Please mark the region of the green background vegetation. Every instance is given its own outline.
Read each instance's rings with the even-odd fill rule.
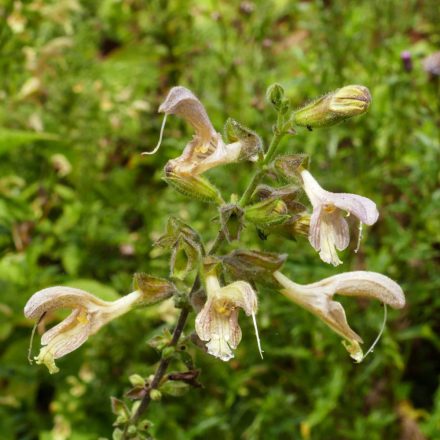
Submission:
[[[343,271],[361,269],[383,272],[402,284],[409,305],[402,311],[391,311],[386,332],[372,356],[359,366],[352,363],[336,335],[306,312],[293,305],[275,291],[261,289],[259,321],[265,359],[259,358],[250,320],[240,317],[244,336],[233,361],[225,364],[188,345],[200,369],[203,386],[181,397],[167,397],[149,409],[154,434],[161,439],[334,439],[363,440],[440,438],[439,338],[440,238],[440,110],[439,81],[423,72],[421,59],[440,48],[440,8],[437,0],[291,1],[102,0],[4,1],[0,3],[0,433],[1,439],[92,439],[112,437],[110,395],[121,397],[130,387],[129,374],[150,375],[159,356],[146,340],[173,322],[173,312],[160,307],[137,311],[110,324],[78,350],[59,361],[61,373],[50,377],[45,367],[29,366],[26,358],[32,323],[23,318],[22,309],[32,292],[57,283],[81,287],[106,299],[130,292],[132,273],[142,271],[167,276],[167,256],[150,247],[163,231],[169,214],[180,215],[208,239],[213,237],[215,209],[184,199],[160,180],[165,162],[179,154],[192,133],[178,118],[169,118],[162,150],[152,158],[139,155],[155,146],[162,119],[156,111],[171,85],[188,85],[201,99],[218,131],[229,115],[254,129],[268,142],[275,115],[263,96],[272,82],[281,82],[295,106],[345,84],[363,84],[370,88],[374,101],[368,114],[327,130],[299,130],[297,135],[283,139],[282,151],[312,154],[312,172],[327,190],[359,193],[375,200],[382,214],[377,224],[367,230],[360,253],[354,255],[353,246],[342,255],[344,264],[336,269],[321,262],[306,240],[287,241],[272,236],[263,244],[252,229],[243,238],[250,247],[287,252],[290,258],[283,271],[304,284]],[[375,338],[383,316],[380,303],[344,299],[350,324],[369,342]],[[208,172],[223,191],[240,193],[248,181],[252,166],[239,164]],[[413,71],[406,72],[399,56],[404,49],[412,53]]]

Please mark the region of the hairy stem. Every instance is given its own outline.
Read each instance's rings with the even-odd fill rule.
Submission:
[[[148,387],[147,391],[135,413],[125,427],[123,439],[127,439],[127,431],[129,426],[136,424],[142,415],[147,409],[151,401],[150,392],[154,389],[158,388],[169,366],[171,359],[162,357],[151,382]],[[189,307],[184,307],[181,311],[176,325],[173,332],[171,341],[169,346],[174,347],[178,344],[178,342],[186,324],[190,311]],[[214,253],[220,246],[223,241],[223,232],[219,231],[207,255]],[[200,284],[200,279],[197,277],[192,287],[192,292],[198,289]]]
[[[151,399],[150,394],[151,390],[158,388],[162,379],[166,372],[171,360],[170,358],[162,358],[160,361],[150,385],[148,387],[148,391],[141,401],[140,405],[130,421],[130,424],[135,424],[146,410],[150,403]],[[171,341],[169,346],[175,347],[177,344],[184,329],[190,310],[189,308],[182,308],[176,326],[173,332]]]
[[[123,435],[123,440],[127,439],[128,429],[130,425],[136,424],[147,409],[151,401],[151,391],[158,388],[171,362],[171,358],[166,358],[162,357],[158,365],[152,380],[147,389],[147,391],[135,413],[125,427]],[[177,345],[186,324],[190,311],[189,306],[181,309],[179,317],[173,332],[171,341],[169,346],[174,347]],[[260,169],[253,177],[245,191],[239,202],[240,206],[245,206],[248,202],[266,169]],[[268,149],[267,153],[262,163],[264,165],[270,162],[270,158],[274,155],[277,147],[284,133],[279,134],[275,134]],[[224,236],[223,231],[219,231],[207,255],[214,254],[224,241]],[[198,275],[192,287],[191,293],[197,290],[200,285],[200,279]]]
[[[244,207],[249,201],[264,173],[264,171],[262,170],[258,170],[254,175],[251,181],[246,190],[239,201],[239,206]]]
[[[285,133],[283,131],[279,132],[276,132],[270,144],[266,154],[264,158],[260,164],[261,168],[254,175],[250,183],[240,199],[239,204],[242,208],[248,204],[251,197],[256,188],[263,176],[265,172],[265,166],[269,164],[276,152],[278,146],[281,140]]]
[[[285,133],[284,129],[280,130],[277,130],[274,135],[268,149],[263,161],[263,165],[266,165],[270,163],[277,150],[277,148],[281,140],[285,134]]]

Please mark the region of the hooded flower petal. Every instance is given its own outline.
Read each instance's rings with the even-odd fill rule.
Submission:
[[[197,175],[215,166],[234,161],[238,158],[240,151],[236,146],[227,148],[220,136],[215,130],[210,120],[204,107],[197,97],[189,90],[182,86],[172,87],[165,101],[159,106],[159,112],[163,112],[167,114],[174,114],[183,118],[193,127],[196,133],[194,138],[185,148],[181,156],[168,162],[166,169],[172,172],[190,175]]]
[[[204,107],[200,101],[191,91],[184,87],[178,86],[172,88],[166,98],[159,108],[159,112],[165,113],[164,123],[162,125],[159,142],[154,150],[142,154],[154,154],[158,149],[161,143],[166,116],[172,114],[179,116],[188,122],[195,130],[195,136],[185,147],[180,157],[169,161],[166,166],[166,172],[187,176],[196,176],[214,167],[242,160],[256,160],[257,152],[261,150],[261,139],[250,130],[244,130],[238,123],[230,124],[236,136],[238,131],[237,141],[225,144],[220,134],[216,132],[210,120]],[[245,133],[241,139],[241,133]]]
[[[373,272],[356,271],[336,275],[308,285],[302,285],[295,283],[279,272],[274,273],[275,278],[283,288],[281,292],[292,301],[314,314],[322,320],[331,328],[348,342],[346,347],[352,357],[358,361],[362,360],[362,352],[359,345],[363,340],[352,330],[348,324],[343,306],[338,302],[333,300],[333,296],[337,293],[347,296],[359,296],[377,299],[394,308],[402,308],[405,304],[404,294],[400,286],[389,278],[381,274]]]
[[[39,320],[47,313],[59,309],[72,309],[71,314],[61,322],[43,334],[41,340],[42,347],[39,354],[35,359],[38,364],[44,363],[52,374],[59,371],[55,364],[54,360],[71,352],[83,344],[89,336],[97,332],[101,327],[117,317],[131,310],[134,306],[143,302],[148,293],[140,291],[133,292],[113,302],[104,301],[83,290],[68,287],[56,286],[39,291],[30,298],[24,309],[24,313],[27,318]]]
[[[367,271],[353,271],[332,276],[313,284],[309,284],[310,289],[311,287],[330,286],[334,293],[346,296],[359,296],[373,299],[377,299],[395,309],[402,309],[405,305],[405,297],[403,291],[399,285],[387,276],[379,273]]]
[[[257,311],[258,307],[258,301],[257,296],[251,285],[249,283],[242,281],[236,281],[222,288],[221,292],[223,298],[232,302],[238,307],[242,308],[245,312],[247,316],[250,316]]]
[[[29,299],[24,309],[24,315],[30,319],[39,319],[43,313],[46,313],[56,309],[67,308],[74,308],[80,306],[90,309],[102,307],[111,304],[98,298],[83,290],[64,286],[55,286],[38,291]]]
[[[343,217],[343,213],[347,212],[355,216],[363,223],[370,225],[374,224],[378,218],[378,212],[375,203],[364,197],[352,194],[340,193],[334,193],[324,190],[307,170],[302,170],[301,175],[303,182],[304,189],[313,207],[313,212],[310,223],[309,236],[309,240],[314,249],[320,252],[320,256],[323,261],[332,264],[336,266],[342,263],[337,255],[336,250],[343,250],[349,245],[349,230],[347,222]]]
[[[254,325],[256,325],[255,316],[258,305],[256,293],[252,288],[250,284],[243,281],[238,281],[221,288],[216,275],[209,275],[206,280],[207,288],[207,300],[204,306],[197,316],[195,324],[196,331],[201,340],[208,341],[206,345],[208,353],[224,361],[227,361],[234,357],[233,351],[238,345],[241,340],[242,333],[238,321],[238,308],[242,308],[248,316],[253,316]],[[261,351],[257,332],[257,342]]]
[[[337,194],[328,192],[327,196],[327,200],[339,209],[346,211],[354,215],[363,223],[367,225],[373,225],[378,220],[379,214],[375,203],[369,199],[365,197],[357,195],[344,193],[339,193]]]
[[[201,144],[209,144],[212,138],[217,134],[211,122],[203,105],[197,97],[188,89],[182,86],[172,87],[165,100],[159,107],[159,112],[167,114],[173,114],[181,117],[191,125],[195,130]]]

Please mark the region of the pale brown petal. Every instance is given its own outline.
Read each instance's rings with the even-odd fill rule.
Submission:
[[[208,299],[203,308],[199,313],[196,318],[195,326],[196,332],[200,339],[208,342],[206,345],[208,353],[226,362],[234,356],[231,349],[235,349],[241,340],[241,330],[238,323],[238,310],[231,310],[229,314],[223,314],[216,312],[215,307],[214,300]]]
[[[258,307],[258,299],[256,294],[254,290],[250,284],[246,282],[242,281],[236,281],[226,286],[221,289],[221,296],[226,298],[237,307],[242,308],[245,312],[248,317],[253,313],[255,313]]]
[[[325,203],[325,198],[328,191],[324,190],[319,184],[309,171],[305,169],[301,171],[301,177],[303,181],[303,186],[306,193],[314,209],[315,208]]]
[[[90,334],[90,322],[76,310],[71,315],[59,324],[44,334],[41,341],[42,346],[47,346],[47,348],[51,353],[54,359],[57,359],[75,350],[85,342]]]
[[[340,244],[340,247],[347,246],[349,241],[349,237],[348,226],[345,221],[338,212],[331,214],[322,214],[320,224],[320,245],[319,254],[321,259],[325,262],[336,266],[343,263],[338,256],[336,249]]]
[[[332,213],[325,215],[324,220],[327,224],[331,225],[334,241],[335,246],[340,252],[348,247],[350,238],[348,225],[346,221],[342,216],[340,212],[336,211]]]
[[[343,306],[332,299],[335,294],[350,296],[359,296],[377,299],[395,308],[402,308],[405,303],[405,298],[402,290],[399,285],[389,278],[379,273],[360,271],[354,271],[329,277],[311,284],[303,285],[295,283],[278,271],[274,273],[274,278],[283,286],[282,293],[297,304],[308,310],[324,321],[335,331],[350,342],[348,348],[353,358],[359,361],[361,357],[361,350],[353,341],[362,343],[362,339],[349,327]]]
[[[68,287],[55,286],[38,292],[31,297],[25,307],[25,316],[39,320],[47,312],[57,309],[72,309],[71,314],[55,326],[43,334],[41,341],[42,347],[39,354],[35,359],[38,364],[44,363],[48,368],[51,375],[59,370],[54,360],[73,351],[85,342],[89,336],[95,333],[105,324],[130,310],[138,304],[142,304],[145,300],[144,295],[148,296],[149,292],[135,291],[112,302],[106,302],[82,290]]]
[[[229,331],[228,339],[227,340],[229,345],[232,349],[236,349],[240,342],[242,338],[242,332],[238,322],[238,317],[239,311],[236,309],[231,312],[229,317],[229,321],[228,325]]]
[[[202,341],[209,341],[206,345],[209,354],[219,358],[224,361],[231,359],[234,355],[232,350],[236,348],[241,340],[242,334],[238,321],[239,312],[238,308],[242,308],[248,316],[252,316],[256,334],[259,349],[261,354],[261,349],[256,322],[255,316],[258,306],[257,295],[249,283],[242,281],[237,281],[224,287],[220,286],[218,279],[216,275],[209,275],[206,277],[207,295],[208,299],[196,318],[195,325],[196,332]]]
[[[315,250],[319,251],[321,247],[321,211],[322,207],[318,206],[315,210],[314,208],[312,215],[310,219],[309,234],[309,239],[310,243]]]
[[[333,301],[329,301],[328,306],[328,313],[320,317],[333,329],[333,330],[341,336],[349,340],[354,340],[361,343],[363,342],[362,338],[355,332],[351,329],[347,321],[345,311],[343,307],[339,302]]]
[[[352,330],[348,324],[343,306],[339,303],[332,300],[332,295],[328,294],[329,290],[317,285],[318,283],[310,285],[300,285],[291,281],[291,280],[279,272],[274,272],[275,279],[284,287],[281,291],[283,294],[297,304],[314,314],[321,319],[336,332],[343,337],[349,340],[353,339],[361,343],[363,339]]]
[[[405,298],[403,290],[398,284],[388,277],[379,273],[366,271],[353,271],[336,275],[323,280],[315,285],[322,284],[331,285],[334,293],[346,296],[358,296],[377,299],[393,308],[399,309],[405,307]]]
[[[80,309],[75,309],[63,320],[53,327],[43,333],[41,337],[41,344],[46,345],[58,334],[64,331],[68,331],[74,325],[76,325],[78,316],[80,315]]]
[[[187,88],[180,86],[172,88],[164,101],[159,108],[159,112],[178,115],[187,121],[194,129],[199,137],[202,144],[207,144],[216,133],[215,129],[214,129],[204,107],[198,98]]]
[[[96,308],[108,306],[110,303],[104,301],[85,291],[80,289],[62,286],[55,286],[38,291],[29,299],[24,309],[24,314],[27,318],[34,319],[39,319],[43,313],[56,309],[69,308],[71,309],[79,307],[92,308]]]
[[[195,329],[197,334],[201,340],[205,341],[209,341],[211,337],[212,315],[214,312],[213,306],[213,302],[212,298],[208,298],[204,306],[197,315],[195,322]]]
[[[365,197],[353,194],[341,193],[329,193],[327,195],[327,200],[332,203],[337,207],[354,215],[363,223],[367,225],[372,225],[378,220],[379,214],[375,203],[369,199]]]

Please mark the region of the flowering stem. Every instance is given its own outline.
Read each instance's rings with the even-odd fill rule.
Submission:
[[[264,173],[264,171],[262,170],[258,170],[254,175],[252,179],[252,180],[243,194],[239,202],[239,206],[244,207],[249,201]]]
[[[263,161],[263,165],[266,165],[270,163],[274,156],[276,152],[278,146],[285,133],[284,129],[282,130],[277,130],[274,135],[270,144],[267,152]]]
[[[256,172],[253,177],[249,185],[243,194],[239,202],[239,206],[243,207],[248,203],[257,186],[264,174],[266,170],[265,166],[268,165],[275,154],[278,146],[281,140],[285,133],[284,131],[277,131],[272,139],[267,152],[264,158],[260,164],[261,169]]]
[[[123,436],[123,440],[127,438],[128,427],[137,423],[138,420],[147,409],[151,401],[151,397],[150,394],[152,390],[158,388],[168,368],[172,358],[166,358],[162,357],[151,382],[147,389],[147,392],[141,401],[141,403],[125,428]],[[178,342],[186,324],[190,311],[190,307],[182,308],[176,325],[173,332],[171,341],[169,345],[171,347],[175,347]],[[223,241],[223,232],[219,231],[215,240],[208,253],[211,254],[217,250]],[[200,284],[199,277],[197,277],[193,284],[192,291],[198,290]]]
[[[171,361],[170,357],[162,357],[158,365],[152,380],[146,390],[147,391],[136,411],[125,427],[122,439],[127,439],[128,429],[130,425],[135,425],[143,414],[147,409],[151,401],[151,391],[159,387]],[[190,311],[189,307],[182,308],[176,325],[173,332],[171,340],[168,346],[173,348],[177,345],[186,324]],[[258,183],[265,171],[264,169],[260,169],[254,176],[244,193],[239,203],[242,207],[248,202]],[[215,253],[224,241],[224,234],[220,229],[207,255]],[[268,152],[275,150],[282,136],[283,135],[275,135],[269,147]],[[191,294],[198,289],[200,285],[200,278],[197,276],[192,287]]]
[[[131,419],[129,424],[135,424],[148,407],[151,400],[150,393],[153,389],[157,389],[163,377],[164,376],[171,361],[171,358],[164,358],[162,357],[154,375],[153,379],[148,387],[148,391],[143,398],[137,410]],[[173,332],[171,341],[169,346],[173,347],[176,346],[184,329],[190,310],[187,308],[182,308],[176,326]],[[126,437],[126,430],[124,433],[124,440]]]

